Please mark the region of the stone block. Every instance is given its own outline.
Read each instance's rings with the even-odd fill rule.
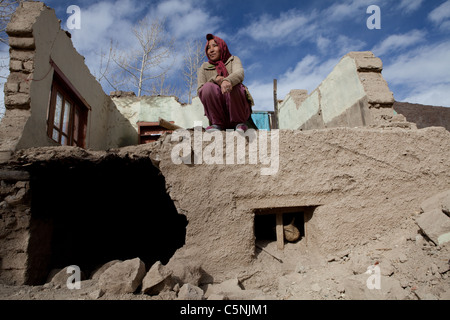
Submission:
[[[31,99],[29,94],[21,93],[15,93],[17,94],[10,95],[6,95],[5,98],[5,106],[8,107],[22,107],[29,108],[30,103]]]
[[[368,72],[366,71],[375,72],[381,72],[383,67],[382,60],[376,57],[375,57],[373,53],[369,51],[365,51],[363,52],[351,52],[347,55],[354,59],[356,63],[357,69],[359,71]]]
[[[123,262],[120,260],[113,260],[104,264],[100,267],[93,271],[91,275],[91,279],[94,280],[98,281],[102,273],[115,264],[119,262]]]
[[[34,61],[25,61],[27,62],[23,62],[23,67],[24,71],[31,72],[33,71],[34,67]]]
[[[446,210],[447,207],[450,207],[450,190],[446,190],[424,200],[421,204],[421,208],[422,212],[425,212],[430,211],[436,209],[442,209]]]
[[[9,67],[10,71],[22,71],[23,69],[23,62],[19,60],[14,60],[10,59]]]
[[[45,8],[45,4],[41,2],[23,2],[20,6],[12,16],[10,21],[7,26],[6,31],[9,36],[17,36],[26,37],[24,36],[32,37],[33,26],[36,21],[37,16],[39,16],[40,12]]]
[[[20,253],[16,253],[10,254],[5,257],[3,257],[2,264],[2,269],[8,269],[25,270],[28,258],[28,257],[27,253],[23,252],[18,252]]]
[[[203,297],[204,293],[202,289],[196,286],[189,284],[184,284],[179,291],[177,300],[203,300],[204,296]]]
[[[5,92],[10,93],[17,93],[19,90],[19,83],[11,82],[7,82],[5,85],[5,89],[4,87]]]
[[[10,59],[25,61],[28,61],[34,59],[35,52],[30,50],[19,50],[11,49],[10,52]]]
[[[450,241],[450,219],[447,215],[443,213],[442,209],[432,209],[434,210],[427,211],[421,214],[416,220],[417,224],[420,228],[427,236],[431,241],[437,245],[442,245],[442,244]]]
[[[19,92],[29,94],[30,92],[30,83],[28,82],[21,82],[19,86]]]
[[[99,279],[99,288],[103,290],[105,293],[118,294],[134,293],[140,284],[145,275],[145,264],[138,258],[116,263],[102,273]]]
[[[67,284],[67,280],[71,277],[73,273],[68,271],[69,266],[68,266],[57,272],[52,276],[51,277],[50,283],[54,286],[65,287]],[[80,272],[80,281],[82,281],[86,279],[86,277],[83,271],[81,269]]]
[[[35,42],[34,37],[10,37],[9,40],[9,44],[11,48],[25,49],[30,50],[34,50],[35,48]]]
[[[393,93],[390,90],[387,83],[382,76],[381,73],[369,72],[359,73],[359,77],[362,84],[367,95],[368,100],[369,104],[393,105],[394,101]]]
[[[144,278],[142,282],[142,287],[141,292],[146,293],[152,295],[156,295],[163,291],[168,289],[170,290],[173,286],[172,280],[170,278],[172,272],[168,270],[162,265],[160,261],[158,261],[152,266]]]

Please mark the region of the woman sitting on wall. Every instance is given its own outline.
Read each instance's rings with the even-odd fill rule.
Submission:
[[[204,107],[206,117],[209,119],[210,125],[206,129],[207,132],[229,129],[233,128],[241,132],[247,131],[246,121],[251,117],[251,108],[253,104],[253,100],[247,88],[243,85],[244,75],[244,70],[240,59],[236,56],[231,55],[224,40],[209,33],[206,37],[207,41],[205,49],[208,61],[202,64],[198,71],[198,82],[197,93]]]

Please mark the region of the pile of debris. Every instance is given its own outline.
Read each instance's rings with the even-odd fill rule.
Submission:
[[[251,267],[241,270],[237,275],[219,283],[205,281],[203,269],[193,262],[181,264],[170,261],[165,266],[158,261],[147,271],[144,263],[140,258],[110,261],[87,275],[73,266],[51,271],[46,284],[39,286],[10,286],[0,285],[0,299],[27,300],[62,300],[71,299],[94,300],[298,300],[310,299],[319,300],[377,300],[450,300],[450,242],[448,238],[450,231],[450,189],[424,201],[420,209],[413,213],[409,219],[389,233],[380,234],[366,243],[348,250],[325,256],[305,245],[304,241],[288,243],[283,251],[277,251],[275,242],[259,243],[259,253]]]

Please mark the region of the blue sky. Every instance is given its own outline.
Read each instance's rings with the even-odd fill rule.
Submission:
[[[98,72],[100,49],[107,51],[111,38],[124,47],[132,47],[130,27],[144,17],[166,17],[168,33],[176,38],[176,58],[172,74],[167,80],[178,85],[181,78],[182,44],[188,38],[204,40],[206,33],[213,33],[223,38],[227,43],[231,53],[241,58],[245,69],[245,82],[255,99],[255,110],[273,110],[273,78],[278,80],[278,98],[282,100],[291,89],[307,89],[309,93],[320,84],[344,55],[351,51],[371,51],[383,61],[383,75],[396,100],[408,102],[450,107],[450,0],[347,0],[339,1],[317,0],[313,1],[259,0],[232,1],[226,0],[176,0],[148,1],[128,0],[72,1],[49,0],[44,2],[55,11],[63,26],[67,28],[65,23],[70,15],[65,11],[69,5],[78,5],[81,10],[81,29],[70,30],[75,48],[86,58],[86,62],[92,73]],[[380,7],[381,29],[369,29],[366,23],[373,13],[366,13],[370,4]],[[103,83],[106,94],[112,90]]]

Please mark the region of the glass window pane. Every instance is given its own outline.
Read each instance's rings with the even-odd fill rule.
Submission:
[[[61,145],[67,145],[67,137],[63,135],[61,137]]]
[[[79,127],[79,112],[78,108],[75,107],[74,114],[73,135],[73,139],[76,141],[78,141]]]
[[[62,102],[63,98],[61,94],[58,92],[57,91],[56,103],[55,107],[54,126],[57,126],[55,127],[59,128],[62,126],[60,126],[62,107]]]
[[[63,132],[67,134],[70,132],[68,132],[69,128],[69,120],[71,108],[71,103],[67,101],[66,100],[64,109],[63,126]]]
[[[54,140],[57,142],[59,142],[59,132],[55,129],[53,129],[52,138]]]

